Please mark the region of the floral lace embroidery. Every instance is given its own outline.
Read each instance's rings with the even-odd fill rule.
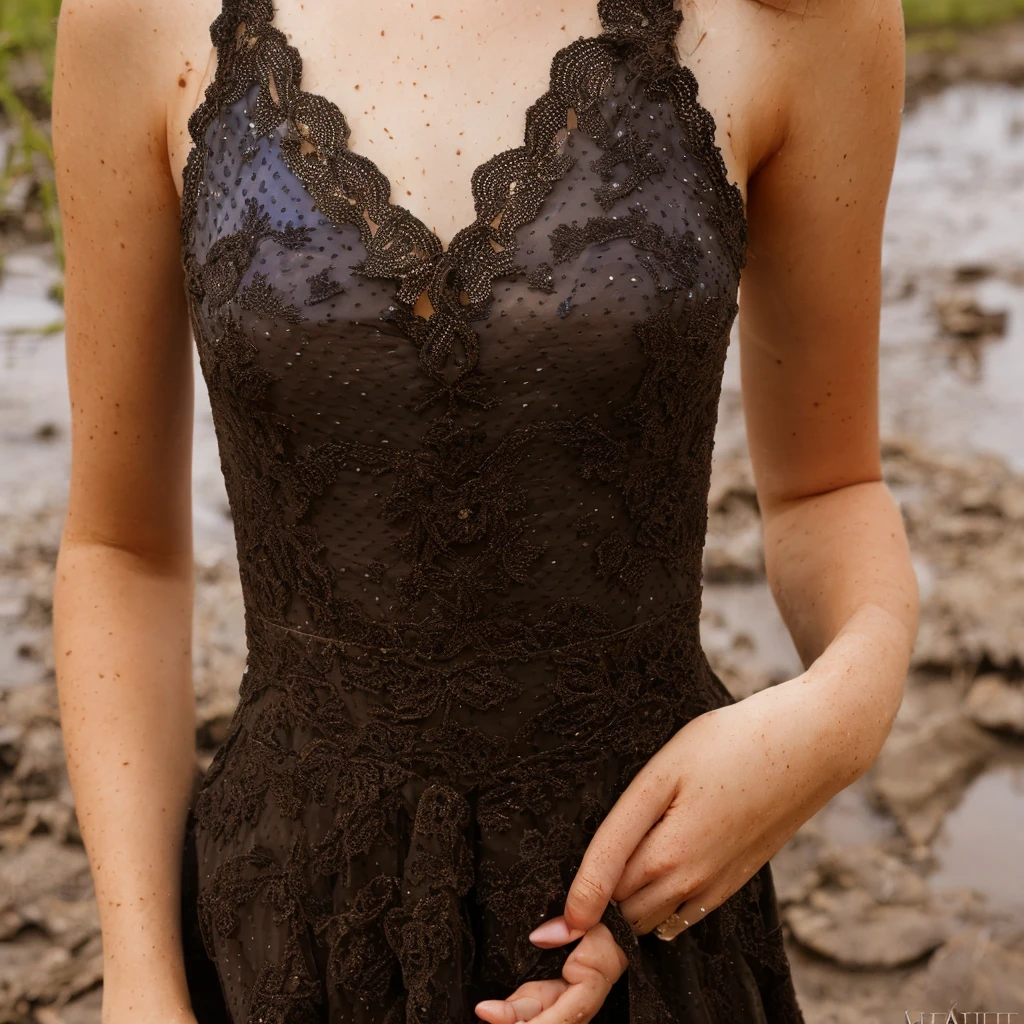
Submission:
[[[391,184],[373,163],[348,148],[349,125],[335,104],[301,89],[301,57],[276,27],[268,0],[227,0],[211,30],[218,71],[193,119],[182,209],[182,252],[194,331],[213,410],[235,528],[247,619],[249,660],[229,733],[204,779],[195,806],[198,925],[235,1024],[352,1020],[438,1024],[473,1020],[472,1002],[558,973],[568,950],[538,950],[526,934],[561,906],[590,836],[635,773],[689,719],[731,700],[699,648],[700,573],[713,429],[746,232],[740,191],[730,184],[693,76],[674,51],[680,15],[667,0],[599,0],[603,33],[571,42],[552,57],[550,87],[527,111],[523,143],[496,155],[472,173],[476,218],[443,249],[435,234],[391,198]],[[613,903],[604,918],[630,963],[596,1021],[799,1021],[767,868],[674,944],[634,935]],[[603,367],[559,369],[603,337],[603,322],[617,335],[604,358],[624,360],[610,397],[591,401],[584,392]],[[382,403],[362,417],[338,406],[378,394],[397,396],[392,438],[368,433],[395,411]],[[545,370],[552,384],[517,394],[523,374]],[[502,356],[524,331],[533,333],[523,356]],[[596,294],[598,264],[620,283]],[[554,488],[543,483],[545,464],[565,467]],[[425,291],[433,311],[426,319],[412,309]],[[370,362],[355,366],[360,344],[372,344]],[[360,373],[370,391],[344,391]]]

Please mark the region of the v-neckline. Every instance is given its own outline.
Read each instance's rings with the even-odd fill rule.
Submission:
[[[387,185],[387,201],[390,206],[403,210],[413,222],[435,241],[438,249],[437,257],[442,258],[449,254],[453,243],[457,237],[479,226],[479,215],[469,223],[456,228],[446,245],[436,231],[428,226],[425,220],[402,203],[393,202],[393,198],[397,193],[395,182],[381,167],[375,158],[352,146],[347,136],[343,144],[347,151],[370,167]],[[293,43],[289,42],[299,61],[296,84],[300,94],[320,101],[338,113],[343,118],[351,133],[351,125],[344,108],[324,93],[308,90],[303,86],[305,59],[300,49]],[[547,70],[542,91],[530,100],[523,113],[523,122],[531,108],[552,89],[552,66],[574,41],[570,41],[557,48],[547,63]],[[497,159],[521,148],[524,142],[520,140],[487,156],[471,170],[469,176],[470,196],[476,208],[476,198],[473,188],[473,180],[481,169]],[[268,0],[268,7],[271,13],[268,23],[273,26],[277,13],[275,0]],[[600,39],[606,34],[602,32],[588,36],[581,33],[576,39]],[[519,129],[520,135],[525,132],[525,123]]]
[[[419,229],[433,240],[436,250],[431,257],[436,263],[450,254],[453,245],[459,237],[480,230],[481,218],[479,211],[473,221],[456,229],[446,245],[437,233],[419,216],[403,204],[392,201],[396,191],[394,181],[382,169],[375,159],[351,146],[347,135],[342,144],[347,152],[365,163],[387,186],[387,202],[390,206],[402,210]],[[608,38],[602,21],[602,31],[589,35],[581,33],[555,50],[547,63],[547,73],[543,91],[532,99],[525,109],[520,131],[524,136],[527,128],[526,120],[531,109],[545,98],[553,89],[553,69],[559,60],[579,40],[594,41]],[[351,133],[351,127],[344,109],[324,93],[307,90],[303,87],[304,57],[298,47],[289,42],[298,62],[295,84],[300,94],[321,102],[339,115]],[[469,175],[471,195],[475,209],[478,203],[473,183],[480,171],[488,165],[522,148],[524,144],[522,140],[488,156],[473,168]],[[265,0],[270,14],[267,24],[276,29],[277,4],[272,0]],[[573,130],[567,128],[566,143]]]
[[[434,326],[438,310],[435,300],[441,298],[450,313],[452,304],[451,298],[444,298],[436,292],[438,269],[446,263],[457,262],[460,250],[469,238],[484,229],[487,211],[477,193],[476,180],[485,168],[509,159],[528,144],[529,120],[531,112],[555,92],[555,68],[576,44],[611,42],[603,17],[599,13],[600,31],[589,35],[581,33],[555,49],[547,63],[547,75],[543,91],[531,101],[522,115],[521,140],[485,158],[470,172],[470,189],[476,216],[473,221],[458,228],[446,245],[424,220],[403,204],[394,202],[395,184],[372,157],[361,153],[349,144],[351,129],[343,108],[323,93],[306,90],[303,86],[304,61],[301,50],[288,40],[285,44],[293,54],[295,65],[290,86],[295,88],[297,96],[322,104],[340,119],[348,130],[340,147],[374,173],[387,191],[385,202],[392,211],[400,211],[430,248],[423,255],[419,272],[423,279],[423,285],[414,297],[400,300],[414,317],[421,317],[427,325]],[[274,31],[283,34],[274,22],[277,12],[275,0],[263,0],[270,15],[264,23]],[[578,124],[571,129],[568,124],[571,107],[567,106],[565,135],[556,148],[560,156]],[[386,272],[377,276],[397,282],[399,295],[405,291],[405,278]],[[461,315],[473,302],[463,303],[461,290],[455,303]],[[504,207],[489,219],[491,224],[502,219],[505,212]],[[427,314],[417,314],[416,310],[424,300],[430,308]],[[315,203],[317,199],[303,180],[302,185]],[[368,210],[364,208],[360,214],[372,224]],[[622,55],[617,53],[612,66],[617,67]],[[379,223],[370,232],[372,237],[381,228]],[[603,98],[606,83],[597,99]],[[282,105],[275,102],[275,107],[282,110]]]
[[[395,184],[373,159],[348,145],[351,129],[341,107],[325,95],[302,88],[302,54],[273,23],[276,12],[273,0],[262,0],[251,10],[238,0],[224,0],[221,15],[210,28],[218,53],[216,71],[202,104],[188,120],[192,144],[186,162],[181,229],[182,243],[187,244],[201,184],[206,127],[224,103],[241,96],[252,83],[268,95],[276,128],[289,122],[296,130],[304,127],[294,115],[296,104],[306,102],[308,111],[332,121],[334,135],[318,141],[309,130],[306,137],[315,149],[345,153],[377,181],[377,212],[401,211],[388,225],[391,230],[401,232],[403,221],[416,240],[398,253],[406,268],[404,274],[396,262],[365,274],[397,283],[395,300],[416,316],[414,309],[425,295],[433,310],[424,320],[433,321],[437,312],[436,297],[452,308],[451,298],[443,294],[439,281],[464,260],[485,259],[491,281],[510,272],[497,266],[513,241],[495,249],[493,233],[503,229],[510,202],[490,209],[476,186],[490,166],[497,168],[536,145],[537,118],[544,118],[544,106],[562,91],[556,87],[556,72],[575,47],[597,46],[610,56],[603,72],[611,76],[638,46],[647,48],[642,67],[633,69],[643,81],[650,74],[659,79],[658,91],[668,97],[667,80],[679,75],[673,88],[688,100],[693,115],[685,119],[693,136],[689,141],[705,164],[722,208],[723,225],[737,269],[741,268],[748,224],[741,188],[732,182],[716,137],[715,118],[700,102],[694,73],[678,59],[673,32],[682,16],[671,0],[659,0],[663,7],[619,9],[611,0],[597,0],[601,31],[590,35],[581,34],[556,49],[548,63],[547,88],[525,109],[522,141],[485,158],[469,175],[476,218],[456,231],[446,246],[420,216],[394,200]],[[577,102],[566,101],[566,125],[547,140],[549,149],[562,161],[564,148],[575,130],[591,135],[592,111],[588,105],[603,100],[608,79],[586,93],[577,83]],[[337,221],[325,207],[342,196],[355,206],[342,187],[319,194],[319,188],[330,186],[302,156],[288,152],[285,158],[311,200],[332,223]],[[373,217],[372,203],[364,203],[358,212],[372,243],[383,222]],[[600,60],[588,69],[591,84],[600,78]],[[509,201],[519,179],[509,178]],[[376,251],[391,256],[391,241]],[[289,79],[280,83],[273,77],[276,69]],[[559,178],[575,160],[566,157]],[[340,221],[353,224],[363,234],[356,221],[341,216]],[[569,112],[576,114],[576,125],[569,127]],[[282,50],[275,65],[273,46]],[[462,293],[454,305],[463,310]],[[474,235],[487,234],[483,244]],[[550,144],[565,131],[555,147]]]

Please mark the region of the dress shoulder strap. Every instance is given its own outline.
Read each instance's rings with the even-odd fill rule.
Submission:
[[[644,42],[650,46],[672,47],[676,33],[683,17],[681,10],[675,6],[675,0],[598,0],[598,13],[605,33],[625,41]]]
[[[301,75],[301,58],[297,50],[289,44],[283,32],[273,25],[274,9],[271,0],[222,0],[221,11],[210,27],[210,37],[216,52],[216,65],[213,77],[207,86],[203,100],[190,116],[188,126],[191,144],[184,171],[181,219],[181,240],[187,248],[194,210],[202,187],[207,130],[214,119],[244,95],[255,82],[266,82],[270,90],[260,90],[259,107],[296,89]]]
[[[271,0],[222,0],[221,12],[210,26],[211,40],[218,49],[223,45],[236,43],[245,29],[255,29],[259,26],[269,24],[274,18],[274,9]]]
[[[714,117],[700,102],[698,84],[692,70],[681,60],[676,40],[683,20],[682,10],[676,6],[678,0],[598,0],[598,12],[606,36],[622,46],[624,60],[633,71],[644,79],[647,95],[671,102],[690,146],[709,176],[718,202],[722,234],[736,266],[741,269],[745,261],[747,226],[742,192],[730,179],[717,141]],[[775,0],[800,5],[805,0]]]

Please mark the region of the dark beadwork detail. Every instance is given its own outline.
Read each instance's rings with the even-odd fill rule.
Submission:
[[[259,316],[268,320],[279,317],[293,324],[301,323],[308,318],[294,305],[286,302],[280,292],[268,283],[266,274],[258,272],[253,275],[251,282],[238,293],[238,302],[241,307],[255,313]]]
[[[344,289],[338,281],[332,279],[331,275],[334,269],[333,265],[323,268],[315,274],[310,276],[305,279],[310,288],[310,295],[305,301],[305,305],[314,305],[327,300],[343,293]]]
[[[536,268],[528,277],[528,286],[548,293],[554,292],[555,288],[553,272],[551,265],[546,262],[541,262]]]

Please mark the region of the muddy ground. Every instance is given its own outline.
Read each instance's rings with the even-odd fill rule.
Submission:
[[[798,988],[809,1024],[946,1020],[946,1012],[1024,1014],[1024,405],[1024,91],[1024,26],[978,36],[966,48],[911,57],[911,93],[886,232],[882,364],[882,402],[886,478],[902,506],[923,591],[922,628],[903,707],[883,755],[869,773],[802,828],[773,864]],[[50,645],[50,599],[69,460],[60,306],[47,296],[59,277],[24,192],[0,212],[7,252],[0,281],[0,1022],[92,1024],[100,1019],[100,946],[95,909],[62,757]],[[709,657],[738,697],[792,675],[801,667],[766,588],[758,518],[746,452],[734,346],[730,356],[717,439],[706,569],[704,638]],[[243,664],[241,609],[230,527],[205,395],[200,392],[196,415],[195,474],[197,585],[196,673],[201,757],[208,758],[225,731]]]

